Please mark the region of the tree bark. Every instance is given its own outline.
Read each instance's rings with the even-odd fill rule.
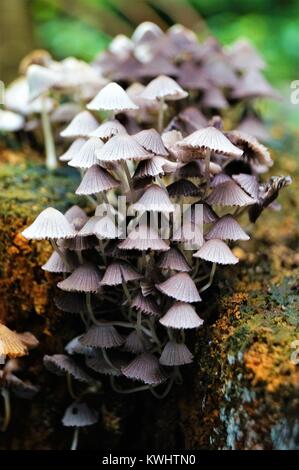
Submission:
[[[20,60],[29,52],[33,49],[34,43],[30,12],[30,5],[28,0],[1,0],[0,15],[0,34],[1,38],[0,45],[0,77],[6,84],[17,76]]]

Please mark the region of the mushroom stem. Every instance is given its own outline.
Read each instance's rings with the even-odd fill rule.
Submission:
[[[47,96],[43,94],[42,99],[42,109],[41,114],[42,126],[44,137],[45,142],[46,158],[46,167],[50,170],[54,170],[58,167],[58,163],[56,155],[55,146],[51,126],[47,109]]]
[[[125,173],[127,179],[128,185],[130,191],[133,191],[133,184],[130,172],[126,161],[122,161],[122,167]]]
[[[166,186],[165,186],[163,181],[162,180],[158,174],[156,177],[156,180],[158,183],[162,188],[163,189],[167,192]]]
[[[208,283],[202,287],[199,291],[200,292],[202,292],[209,288],[211,285],[212,284],[216,269],[217,265],[216,263],[213,263],[212,266]]]
[[[109,366],[110,367],[115,370],[119,372],[119,368],[118,368],[115,366],[114,365],[111,361],[109,357],[105,348],[102,348],[102,354],[105,361]]]
[[[159,100],[159,104],[158,121],[158,130],[161,134],[163,130],[164,116],[164,98],[162,98]]]
[[[174,383],[175,377],[176,377],[176,373],[174,373],[168,383],[167,386],[162,394],[157,393],[153,388],[152,386],[149,387],[151,392],[155,397],[155,398],[159,399],[163,399],[167,396],[171,389]]]
[[[74,431],[73,437],[71,445],[71,449],[69,450],[76,450],[78,445],[79,432],[79,428],[77,426]]]
[[[10,421],[11,415],[10,396],[9,391],[3,388],[1,391],[1,394],[3,398],[4,404],[4,416],[2,425],[1,430],[3,432],[5,432],[7,429]]]
[[[129,291],[127,286],[125,282],[123,280],[122,285],[124,292],[130,306],[132,303],[132,299]]]
[[[67,372],[66,377],[67,381],[67,385],[68,391],[72,399],[73,398],[74,400],[78,399],[78,398],[74,391],[72,383],[72,378],[70,374],[70,373]]]
[[[205,178],[206,182],[205,195],[206,195],[209,189],[210,185],[210,162],[211,152],[208,148],[205,153]]]
[[[106,264],[107,266],[107,259],[105,253],[104,245],[102,239],[99,238],[98,241],[99,239],[99,244],[102,255],[103,261],[105,266]]]
[[[50,242],[53,248],[59,255],[65,264],[70,270],[71,268],[71,267],[66,257],[60,249],[57,244],[56,240],[52,239],[50,239]]]
[[[150,389],[152,387],[149,385],[144,385],[130,389],[125,390],[118,387],[115,382],[115,378],[112,376],[111,378],[110,376],[111,387],[115,392],[125,394],[129,394],[133,393]]]

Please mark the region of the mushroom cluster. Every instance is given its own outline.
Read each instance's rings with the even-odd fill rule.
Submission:
[[[213,97],[229,100],[274,94],[261,78],[260,71],[263,65],[256,53],[246,43],[239,44],[224,53],[214,41],[199,45],[192,33],[181,27],[171,28],[165,35],[152,23],[138,27],[131,39],[118,36],[108,50],[95,64],[102,74],[120,82],[110,81],[75,115],[61,132],[61,138],[72,139],[71,146],[59,159],[80,170],[82,179],[75,193],[83,196],[87,212],[75,205],[64,214],[53,208],[45,209],[30,226],[23,231],[23,236],[30,240],[49,240],[53,247],[53,254],[42,268],[46,271],[61,274],[55,305],[64,312],[78,314],[82,320],[82,333],[67,344],[64,353],[44,357],[45,366],[53,373],[67,376],[70,393],[75,401],[66,412],[62,424],[76,427],[72,448],[77,446],[78,427],[95,424],[98,414],[83,400],[88,392],[100,390],[100,376],[108,376],[114,390],[121,393],[149,390],[158,398],[165,397],[175,383],[182,383],[181,367],[191,363],[193,358],[185,332],[203,326],[202,298],[212,283],[218,265],[235,265],[239,261],[234,248],[236,242],[249,240],[249,236],[238,222],[246,211],[252,224],[266,207],[273,207],[280,189],[290,183],[289,177],[274,177],[265,183],[260,178],[273,163],[267,148],[243,129],[224,131],[222,118],[212,113],[223,107],[211,102]],[[137,77],[150,78],[146,85],[134,83],[126,91],[122,84]],[[77,395],[73,388],[71,378],[87,384],[85,390]]]
[[[92,99],[88,106],[88,110],[97,110],[97,93],[107,82],[114,81],[122,84],[127,90],[128,95],[126,113],[126,127],[133,133],[145,127],[153,126],[156,113],[159,110],[159,121],[158,130],[162,129],[163,114],[167,112],[169,129],[184,128],[185,132],[190,133],[207,124],[207,120],[214,114],[229,111],[238,129],[262,140],[266,139],[268,135],[255,105],[256,98],[276,99],[280,97],[263,76],[263,70],[266,65],[255,49],[248,41],[238,40],[226,49],[214,37],[209,37],[203,42],[199,42],[195,33],[180,25],[174,25],[164,33],[158,26],[150,22],[146,22],[139,25],[130,38],[123,35],[115,36],[106,52],[100,54],[91,65],[72,56],[60,61],[54,60],[47,51],[40,50],[34,51],[23,59],[20,66],[21,76],[8,87],[5,93],[4,110],[0,110],[0,132],[16,132],[23,130],[30,133],[33,138],[39,140],[40,129],[43,133],[47,167],[52,170],[58,166],[54,141],[61,145],[58,129],[85,108],[86,104]],[[168,106],[181,97],[181,87],[189,91],[188,106]],[[178,86],[174,88],[170,80],[154,80],[161,75],[177,80]],[[79,140],[64,158],[70,157],[83,141]],[[111,94],[103,109],[112,111]],[[102,137],[101,133],[112,132],[103,128],[90,137]],[[72,130],[65,129],[65,137],[72,137]],[[113,86],[109,93],[113,94]],[[136,106],[132,106],[132,99]]]

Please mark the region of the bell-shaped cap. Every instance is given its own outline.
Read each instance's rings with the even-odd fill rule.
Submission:
[[[32,224],[23,231],[22,234],[25,238],[34,240],[53,239],[66,239],[74,237],[76,235],[76,231],[74,229],[63,214],[56,209],[50,207],[41,212]]]
[[[186,273],[177,273],[165,281],[159,284],[156,284],[156,288],[167,296],[175,299],[182,302],[197,302],[202,301],[195,284],[191,277]]]
[[[159,360],[160,364],[167,366],[178,366],[186,364],[192,363],[193,356],[187,347],[184,343],[177,343],[174,341],[170,341],[166,343]]]
[[[154,129],[152,128],[150,129],[143,130],[138,133],[134,135],[135,140],[143,147],[148,151],[156,155],[167,156],[168,152],[165,147],[163,143],[162,139],[159,133]]]
[[[93,137],[100,138],[105,141],[118,134],[127,134],[125,127],[118,121],[115,119],[113,120],[109,120],[104,122],[96,129],[90,133],[90,137]]]
[[[141,160],[145,159],[150,158],[150,154],[131,136],[126,134],[118,134],[113,137],[100,149],[96,153],[97,158],[101,161],[108,162],[116,162],[124,160]]]
[[[122,284],[123,282],[126,283],[130,281],[134,281],[139,280],[142,276],[136,271],[127,263],[123,261],[115,261],[107,267],[101,282],[101,285],[105,285],[114,286]]]
[[[81,336],[80,341],[84,346],[96,348],[109,348],[118,347],[122,345],[124,341],[124,339],[118,332],[114,326],[108,325],[102,326],[94,325],[89,328],[85,334]]]
[[[98,122],[90,112],[86,111],[81,112],[75,116],[69,124],[60,134],[62,137],[69,138],[84,137],[88,137],[91,132],[97,128],[98,128],[99,124]]]
[[[77,380],[83,382],[89,382],[93,379],[79,366],[77,364],[73,359],[66,355],[62,354],[56,354],[51,356],[45,354],[43,361],[46,368],[51,372],[57,375],[63,375],[67,373],[73,376]]]
[[[179,100],[187,97],[188,93],[184,90],[182,88],[176,81],[169,77],[165,75],[161,75],[154,79],[148,84],[140,95],[141,98],[149,100],[155,100],[159,99],[170,100]]]
[[[159,321],[162,325],[168,328],[179,329],[191,329],[200,327],[203,323],[203,320],[198,316],[193,306],[188,303],[182,302],[175,302],[173,305],[165,314]]]
[[[144,352],[148,349],[150,348],[151,344],[150,342],[144,334],[140,334],[136,331],[132,331],[126,338],[124,345],[124,350],[134,354],[140,354]]]
[[[249,240],[250,237],[244,231],[237,221],[230,215],[225,215],[216,221],[205,237],[208,241],[210,239],[231,240]]]
[[[110,175],[108,171],[102,168],[98,165],[94,165],[88,169],[83,178],[79,186],[76,191],[76,194],[82,195],[86,195],[97,194],[115,188],[119,186],[119,182],[115,178]]]
[[[190,267],[181,251],[175,248],[170,248],[168,251],[162,254],[160,259],[158,263],[158,266],[162,269],[166,269],[173,270],[181,272],[187,272],[191,271],[191,267]]]
[[[27,347],[17,333],[11,330],[7,327],[4,324],[0,323],[0,356],[7,356],[11,358],[22,357],[28,353]]]
[[[94,165],[99,164],[96,155],[96,151],[103,147],[103,141],[98,138],[92,137],[85,141],[84,143],[73,158],[68,162],[69,166],[85,169],[92,167]]]
[[[56,285],[61,289],[70,292],[76,292],[95,293],[99,291],[100,287],[101,278],[102,278],[101,274],[97,267],[93,263],[86,262],[78,267],[72,274],[62,281]]]
[[[115,82],[111,82],[104,87],[86,107],[90,110],[94,110],[98,111],[101,110],[119,112],[138,109],[138,107],[130,98],[123,88]]]
[[[145,251],[149,250],[158,251],[165,251],[169,250],[169,246],[165,241],[161,239],[159,235],[154,229],[149,226],[142,224],[130,231],[126,239],[121,242],[118,247],[123,250],[134,250]]]
[[[140,381],[146,384],[153,385],[157,385],[165,381],[166,377],[164,373],[160,367],[158,359],[152,354],[146,352],[138,356],[128,365],[122,368],[122,372],[125,377]]]
[[[257,200],[259,196],[259,184],[256,176],[243,173],[239,173],[241,174],[232,175],[233,180],[237,182],[242,189],[246,191],[246,193],[250,195],[253,199]]]
[[[225,155],[230,156],[237,157],[241,157],[244,152],[231,143],[229,139],[219,130],[213,126],[209,126],[198,130],[193,133],[184,139],[178,144],[182,147],[194,149],[198,149],[203,151],[208,150]]]
[[[226,265],[227,264],[234,264],[238,263],[239,259],[234,255],[230,249],[222,240],[216,239],[212,239],[205,242],[203,246],[193,255],[196,258],[200,258],[214,263]]]
[[[254,204],[256,201],[240,188],[240,186],[232,180],[225,183],[223,183],[214,188],[206,200],[207,203],[212,205],[227,206],[244,206]]]
[[[60,76],[58,73],[50,69],[36,64],[33,64],[28,67],[27,72],[27,79],[29,88],[30,100],[34,100],[47,91],[56,84],[58,83]]]
[[[48,272],[57,273],[68,273],[72,271],[71,267],[72,263],[66,263],[64,259],[55,251],[51,254],[51,255],[47,261],[42,267],[43,270]],[[64,255],[69,259],[69,257],[65,251]]]
[[[68,162],[72,160],[77,154],[85,143],[87,141],[83,138],[77,138],[70,146],[59,158],[60,161],[64,162]]]
[[[3,132],[16,132],[22,129],[24,129],[23,128],[25,124],[25,120],[23,116],[14,112],[9,111],[5,110],[0,110],[0,131]]]
[[[160,315],[159,308],[156,302],[154,297],[150,295],[144,296],[141,291],[133,298],[132,302],[131,307],[144,314],[148,315],[152,315],[156,316]]]
[[[173,204],[172,204],[166,191],[162,188],[156,184],[152,184],[147,187],[145,191],[139,200],[131,206],[131,207],[137,211],[141,211],[142,212],[147,211],[160,212],[167,213],[174,212],[175,208]]]
[[[74,402],[67,408],[63,417],[62,422],[64,426],[69,427],[83,427],[92,425],[97,423],[99,419],[99,416],[97,411],[89,407],[86,403],[82,402]]]

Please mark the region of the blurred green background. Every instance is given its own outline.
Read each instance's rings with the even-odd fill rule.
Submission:
[[[46,48],[58,59],[71,55],[91,61],[99,51],[105,48],[113,36],[119,33],[131,34],[136,25],[145,20],[154,21],[164,29],[177,22],[195,30],[201,38],[212,32],[222,43],[228,44],[240,37],[245,37],[251,40],[262,53],[268,64],[266,74],[272,83],[280,88],[285,96],[289,95],[290,82],[299,78],[299,0],[159,0],[1,0],[0,33],[2,37],[0,49],[1,78],[8,81],[16,76],[19,59],[33,48]],[[288,117],[292,119],[292,108]]]

